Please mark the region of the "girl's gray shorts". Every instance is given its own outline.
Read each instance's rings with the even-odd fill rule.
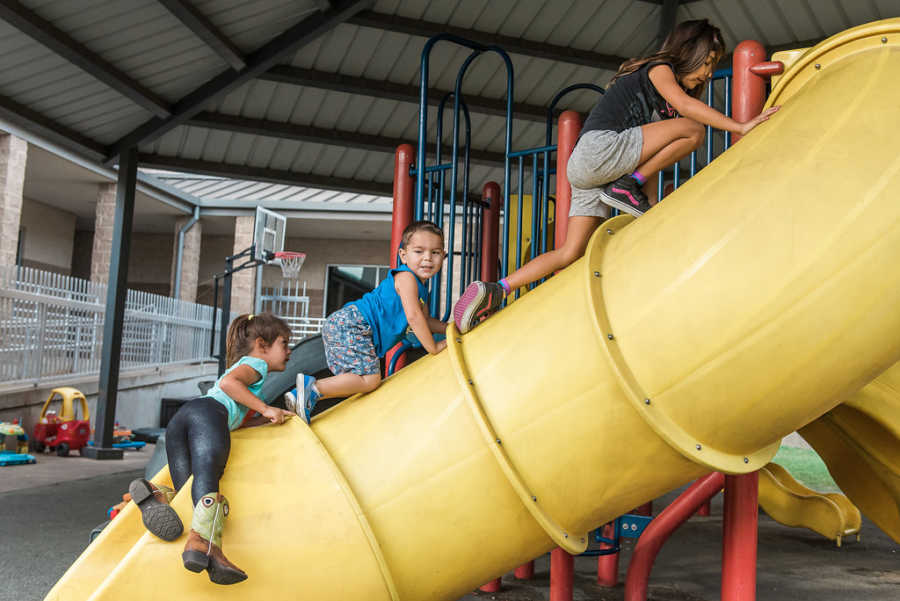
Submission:
[[[637,168],[641,153],[643,140],[641,127],[634,127],[618,133],[610,130],[596,130],[587,132],[579,139],[567,164],[567,176],[572,188],[572,195],[569,216],[580,216],[607,217],[609,208],[601,201],[601,189],[604,185],[632,172]]]

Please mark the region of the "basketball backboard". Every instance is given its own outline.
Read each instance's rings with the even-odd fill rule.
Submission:
[[[284,247],[286,220],[284,216],[276,212],[257,206],[254,229],[255,259],[264,262],[270,262],[274,257],[274,253],[282,251]]]

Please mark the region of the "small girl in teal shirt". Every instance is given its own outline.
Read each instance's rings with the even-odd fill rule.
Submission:
[[[327,363],[334,376],[318,380],[306,374],[297,374],[297,387],[285,395],[286,406],[308,423],[315,404],[321,398],[340,397],[373,391],[381,384],[379,359],[411,330],[428,353],[435,354],[446,348],[446,340],[435,341],[432,334],[444,332],[447,324],[429,316],[426,310],[428,295],[425,283],[441,269],[446,256],[442,229],[428,221],[418,221],[409,225],[402,234],[399,252],[402,265],[392,271],[375,289],[330,315],[323,328],[322,335]]]
[[[184,567],[195,572],[207,570],[211,581],[218,584],[232,584],[245,580],[247,575],[223,555],[221,539],[229,504],[218,488],[230,451],[230,432],[242,426],[247,413],[252,410],[260,414],[245,425],[280,424],[293,413],[268,405],[257,397],[269,371],[284,371],[289,355],[290,329],[284,321],[269,313],[240,315],[231,323],[227,336],[227,370],[204,397],[194,399],[182,406],[169,423],[166,430],[166,449],[172,481],[178,491],[193,474],[192,499],[195,507],[190,531],[182,556]],[[174,540],[182,534],[183,526],[176,512],[168,505],[175,492],[154,485],[143,478],[132,482],[129,488],[132,498],[141,510],[144,523],[150,532],[165,540]]]

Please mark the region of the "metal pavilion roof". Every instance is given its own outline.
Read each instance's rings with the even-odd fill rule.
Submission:
[[[142,166],[342,191],[367,197],[390,195],[394,149],[400,142],[416,143],[419,65],[422,48],[429,36],[446,31],[483,43],[497,43],[508,50],[515,68],[514,150],[543,144],[545,107],[561,87],[582,81],[605,84],[622,59],[654,49],[661,24],[705,16],[722,28],[730,49],[741,39],[757,39],[772,49],[806,46],[853,25],[900,14],[900,0],[552,0],[71,0],[2,0],[0,8],[0,116],[96,162],[114,164],[119,150],[137,144]],[[505,120],[497,114],[505,95],[505,69],[495,56],[479,57],[464,79],[463,93],[472,113],[473,189],[489,179],[499,179]],[[433,52],[429,85],[435,98],[453,88],[457,70],[469,51],[441,42]],[[587,112],[595,93],[583,91],[567,96],[563,107]],[[334,195],[321,203],[341,203],[346,197]]]

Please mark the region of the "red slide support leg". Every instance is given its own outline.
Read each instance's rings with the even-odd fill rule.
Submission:
[[[550,601],[572,601],[573,595],[574,557],[570,554],[560,548],[554,548],[551,553],[550,584]]]
[[[723,474],[714,472],[696,481],[652,521],[642,533],[634,550],[627,573],[625,588],[625,601],[646,601],[649,578],[655,558],[662,546],[674,531],[694,514],[700,505],[720,491],[724,484],[725,478]]]
[[[758,528],[758,471],[748,474],[725,477],[723,534],[722,586],[721,601],[756,601],[756,575]]]
[[[615,587],[618,582],[619,552],[598,556],[597,575],[597,585],[605,587]],[[603,525],[601,534],[603,538],[612,539],[615,534],[615,527],[613,523]],[[606,543],[601,543],[600,548],[605,550],[613,547]]]
[[[481,586],[478,590],[482,592],[499,592],[501,589],[501,578],[497,578]]]
[[[521,565],[515,569],[514,574],[515,578],[521,580],[528,580],[534,577],[534,561],[530,561],[526,563]]]

